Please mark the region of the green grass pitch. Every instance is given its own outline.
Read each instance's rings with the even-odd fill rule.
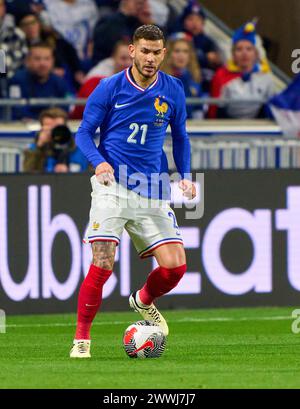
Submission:
[[[273,388],[300,388],[300,334],[293,334],[291,329],[293,308],[281,308],[230,309],[202,310],[164,311],[169,324],[170,331],[165,352],[161,358],[141,360],[127,358],[122,346],[123,332],[129,324],[141,318],[135,313],[98,313],[93,329],[92,360],[72,360],[68,357],[75,326],[75,315],[12,316],[7,318],[7,334],[0,334],[0,388],[148,388]]]

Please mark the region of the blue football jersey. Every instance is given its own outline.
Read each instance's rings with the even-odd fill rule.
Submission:
[[[94,167],[105,161],[113,167],[116,180],[130,189],[138,190],[141,195],[154,198],[166,198],[166,185],[163,190],[157,188],[161,172],[168,172],[168,166],[166,156],[163,150],[167,127],[171,126],[173,142],[173,154],[177,169],[182,178],[190,172],[190,144],[186,129],[186,106],[184,90],[181,81],[160,71],[159,71],[156,80],[145,90],[134,82],[130,68],[109,78],[103,79],[88,99],[82,122],[76,135],[76,143]],[[98,127],[100,127],[100,144],[96,148],[93,138]]]

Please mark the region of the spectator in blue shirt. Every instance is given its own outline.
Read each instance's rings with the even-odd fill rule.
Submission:
[[[76,52],[75,48],[58,33],[49,28],[45,29],[37,16],[31,13],[32,14],[26,14],[20,17],[18,24],[21,29],[25,34],[28,47],[34,44],[43,42],[49,44],[52,48],[53,46],[55,63],[54,68],[54,73],[63,78],[68,85],[70,89],[73,89],[75,94],[75,86],[78,87],[83,84],[85,75],[81,70],[81,64]]]
[[[43,172],[52,173],[81,172],[87,170],[88,166],[87,160],[75,145],[75,141],[70,131],[67,127],[67,116],[66,112],[59,108],[51,108],[42,112],[40,116],[40,121],[41,129],[37,134],[34,143],[30,144],[24,153],[24,172]]]
[[[51,97],[56,98],[63,98],[68,96],[68,89],[63,79],[53,73],[54,61],[53,49],[48,44],[38,43],[30,47],[26,62],[26,68],[19,70],[11,80],[9,86],[9,94],[11,98],[47,98]],[[27,106],[15,108],[13,113],[14,119],[23,120],[34,120],[38,119],[39,115],[45,107],[39,106]]]

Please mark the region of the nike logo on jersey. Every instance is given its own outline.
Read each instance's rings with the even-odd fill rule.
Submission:
[[[115,106],[116,110],[117,109],[128,106],[129,104],[130,106],[130,103],[122,104],[120,104],[116,103]]]

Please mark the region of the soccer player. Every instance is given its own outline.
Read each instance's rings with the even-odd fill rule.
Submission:
[[[76,136],[77,144],[95,169],[95,175],[91,179],[92,189],[92,200],[89,227],[85,241],[92,244],[93,259],[88,273],[80,289],[78,303],[78,317],[75,337],[70,356],[76,358],[90,358],[90,329],[94,318],[101,304],[103,286],[112,274],[116,248],[119,243],[123,228],[127,230],[141,258],[154,256],[159,266],[150,273],[143,287],[129,296],[129,305],[142,315],[143,319],[153,321],[160,326],[164,334],[168,335],[168,326],[164,318],[153,303],[155,299],[164,295],[176,287],[186,271],[186,258],[182,240],[175,215],[168,202],[169,181],[160,176],[167,173],[167,160],[163,150],[167,127],[171,125],[173,144],[173,154],[176,166],[181,178],[179,185],[185,196],[192,200],[196,194],[196,189],[190,178],[190,144],[186,129],[186,111],[185,96],[182,84],[178,79],[159,71],[166,52],[164,35],[160,29],[153,25],[144,25],[136,30],[129,52],[133,62],[131,67],[111,77],[102,80],[88,100],[81,125]],[[101,138],[98,149],[92,139],[100,126]]]

